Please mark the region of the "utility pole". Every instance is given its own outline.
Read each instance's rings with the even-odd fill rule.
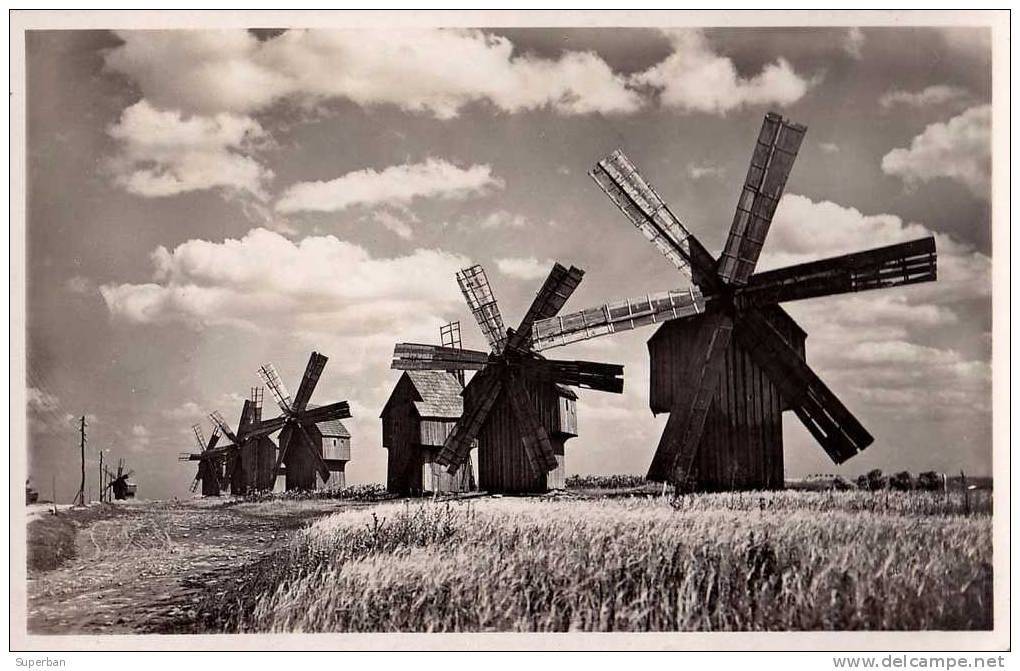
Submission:
[[[99,450],[99,501],[101,504],[104,500],[103,465],[103,450]]]
[[[85,506],[85,463],[86,427],[86,417],[83,415],[80,419],[80,439],[81,461],[81,482],[78,497],[80,505],[83,507]]]

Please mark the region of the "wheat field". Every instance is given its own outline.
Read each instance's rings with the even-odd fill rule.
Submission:
[[[203,603],[207,628],[220,631],[667,631],[984,629],[991,627],[992,555],[990,500],[984,502],[985,511],[963,515],[959,499],[929,493],[786,492],[619,499],[491,498],[452,502],[406,501],[332,514],[304,529],[288,547],[250,567],[234,581],[234,588]]]

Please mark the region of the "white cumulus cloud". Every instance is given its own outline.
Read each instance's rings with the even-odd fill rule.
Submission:
[[[183,323],[196,328],[214,325],[231,325],[261,332],[286,333],[317,342],[328,341],[336,350],[352,353],[345,361],[364,364],[364,360],[352,354],[370,349],[374,355],[384,354],[397,338],[423,333],[430,337],[453,311],[463,307],[454,277],[457,270],[471,264],[467,258],[437,250],[421,249],[400,257],[376,258],[363,248],[330,235],[310,236],[294,241],[267,229],[252,229],[242,238],[221,241],[190,240],[171,250],[161,246],[151,254],[155,272],[151,282],[101,285],[100,291],[113,318],[126,323],[143,324]]]
[[[923,108],[970,99],[970,92],[961,87],[946,85],[931,85],[920,91],[908,91],[897,89],[890,90],[880,97],[879,104],[884,109],[889,109],[898,105],[919,108]]]
[[[881,164],[882,170],[887,174],[899,177],[910,187],[941,178],[947,178],[960,182],[977,198],[990,199],[991,161],[991,106],[984,105],[971,108],[946,122],[928,125],[922,133],[913,139],[909,148],[897,148],[884,155]]]
[[[636,85],[653,87],[659,91],[661,104],[685,111],[721,114],[749,105],[789,105],[802,98],[813,84],[813,80],[798,74],[787,60],[781,57],[763,67],[760,72],[750,77],[742,76],[731,59],[717,54],[712,48],[703,32],[696,30],[677,30],[668,32],[674,52],[661,62],[634,76],[632,80]]]
[[[210,116],[185,115],[178,111],[159,109],[145,99],[123,110],[119,120],[108,129],[109,135],[119,143],[119,151],[109,162],[116,183],[129,192],[144,197],[165,197],[191,191],[220,188],[246,193],[260,199],[265,199],[265,183],[272,178],[272,172],[252,158],[250,153],[267,135],[257,122],[247,117],[223,113]]]
[[[455,200],[481,194],[503,187],[503,181],[493,175],[490,165],[472,165],[464,169],[443,159],[430,158],[420,163],[390,166],[381,170],[365,169],[351,172],[329,181],[303,182],[288,187],[276,204],[276,210],[285,213],[304,211],[330,212],[343,210],[356,205],[372,206],[386,204],[406,204],[417,198],[433,198]]]
[[[124,43],[108,52],[106,66],[135,80],[146,97],[162,106],[178,106],[204,114],[222,112],[251,113],[286,98],[308,105],[340,97],[364,106],[387,104],[445,119],[456,117],[466,104],[484,102],[505,113],[548,108],[562,114],[613,113],[633,112],[641,105],[641,99],[600,57],[591,52],[566,51],[554,60],[518,52],[511,40],[477,30],[442,29],[409,30],[292,30],[261,41],[247,31],[125,31],[117,34]]]
[[[541,261],[533,257],[505,257],[494,259],[498,269],[502,274],[512,277],[525,280],[542,279],[546,277],[555,263],[551,260]]]

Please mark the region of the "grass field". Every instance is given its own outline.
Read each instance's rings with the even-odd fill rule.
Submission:
[[[991,494],[907,492],[786,492],[605,499],[600,497],[486,498],[458,501],[402,501],[349,509],[323,517],[295,535],[288,545],[239,570],[224,591],[204,597],[201,631],[456,631],[855,630],[987,629],[991,627]]]

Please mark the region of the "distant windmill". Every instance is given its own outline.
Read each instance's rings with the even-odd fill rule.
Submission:
[[[222,450],[216,451],[216,447],[220,437],[220,427],[214,423],[213,430],[207,443],[205,439],[200,424],[191,426],[200,452],[198,453],[182,453],[178,456],[180,461],[198,461],[197,472],[190,489],[194,493],[201,482],[203,496],[219,496],[224,487],[223,469],[226,452]]]
[[[933,237],[755,274],[757,260],[806,128],[769,112],[760,131],[726,245],[716,262],[619,150],[595,165],[590,175],[636,227],[694,284],[690,289],[672,291],[535,322],[534,346],[543,347],[591,338],[642,325],[665,322],[650,341],[652,411],[671,413],[648,472],[648,479],[673,482],[698,489],[781,488],[783,484],[781,411],[791,408],[835,463],[841,463],[867,447],[874,439],[805,362],[804,333],[778,304],[783,302],[936,280],[936,257]]]
[[[575,395],[561,384],[621,393],[623,366],[582,361],[560,361],[543,358],[531,347],[531,329],[537,319],[552,317],[559,311],[580,282],[584,271],[555,264],[517,330],[507,330],[483,269],[477,265],[459,272],[457,277],[460,288],[491,349],[490,353],[424,344],[397,344],[391,367],[403,370],[478,370],[463,391],[464,411],[434,459],[452,474],[466,461],[476,437],[478,441],[479,488],[491,492],[534,492],[564,486],[564,440],[576,434]]]
[[[110,479],[106,487],[112,490],[115,500],[123,500],[134,497],[136,493],[136,485],[129,482],[129,478],[134,474],[133,470],[124,473],[124,463],[122,458],[118,464],[117,474],[114,474],[107,470],[107,474]]]
[[[268,363],[259,367],[259,374],[272,393],[283,414],[278,417],[261,422],[248,436],[268,435],[279,430],[279,451],[273,473],[275,478],[285,465],[286,488],[310,490],[316,487],[315,476],[317,472],[323,483],[329,482],[332,471],[323,456],[322,434],[315,424],[351,417],[348,402],[343,401],[312,408],[307,405],[329,358],[313,351],[295,396],[291,397],[274,366]]]

